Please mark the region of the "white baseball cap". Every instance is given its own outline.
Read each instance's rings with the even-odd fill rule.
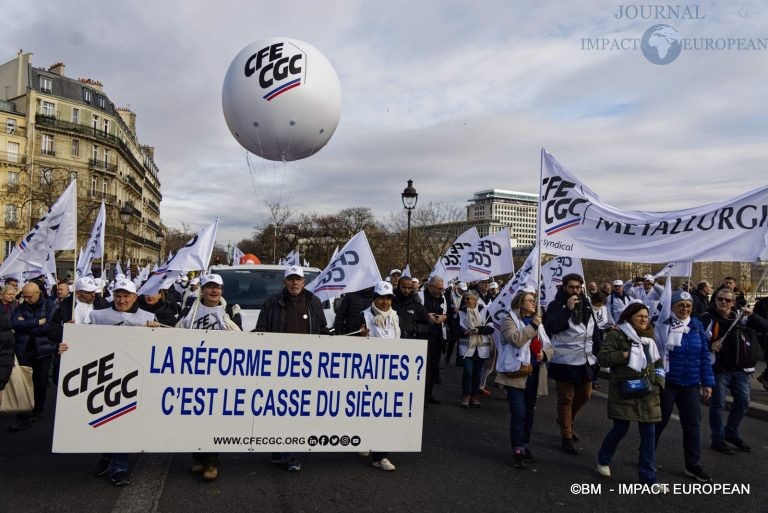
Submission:
[[[458,287],[459,289],[463,291],[467,291],[468,289],[468,287],[466,283],[464,282],[459,282]]]
[[[390,275],[394,274],[395,273],[400,274],[403,272],[399,269],[393,269],[390,271]]]
[[[200,280],[201,287],[205,287],[208,283],[213,283],[223,287],[223,280],[221,276],[217,274],[210,274],[208,275],[203,275]]]
[[[497,282],[493,281],[492,283],[491,281],[489,288],[492,289],[497,289],[499,286]]]
[[[82,277],[77,280],[76,286],[76,290],[87,292],[95,292],[98,288],[93,278],[89,276],[85,276],[87,277]]]
[[[301,267],[297,266],[291,266],[287,268],[286,268],[284,276],[287,278],[294,275],[304,278],[304,273]]]
[[[385,281],[381,281],[377,283],[374,289],[374,296],[390,296],[394,295],[393,290],[392,284]]]
[[[131,281],[124,278],[120,280],[116,280],[114,285],[112,289],[114,293],[118,291],[123,291],[135,294],[137,292],[135,284]]]
[[[643,276],[644,281],[649,281],[654,282],[655,280],[654,276],[650,274],[647,274]]]
[[[614,280],[613,283],[614,286],[623,286],[624,284],[625,283],[621,280],[617,279],[618,280]]]

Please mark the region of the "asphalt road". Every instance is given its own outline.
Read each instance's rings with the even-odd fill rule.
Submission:
[[[555,396],[540,397],[531,448],[538,462],[522,471],[511,467],[507,404],[500,389],[478,409],[464,410],[458,406],[460,371],[452,366],[444,366],[442,384],[436,394],[445,403],[426,408],[422,453],[391,453],[397,471],[387,473],[370,466],[370,460],[354,453],[314,454],[302,455],[303,471],[289,474],[281,467],[271,465],[267,454],[223,454],[218,481],[204,483],[190,473],[191,456],[184,454],[146,454],[133,456],[132,485],[114,489],[106,479],[91,476],[97,455],[50,454],[53,412],[25,432],[6,433],[12,417],[0,417],[0,513],[41,512],[164,512],[168,513],[261,511],[266,512],[516,512],[682,512],[768,512],[768,483],[764,466],[768,457],[768,424],[762,420],[745,417],[742,436],[753,445],[753,452],[725,456],[708,449],[709,434],[704,407],[702,464],[719,485],[739,485],[740,494],[696,493],[676,488],[668,495],[622,493],[620,487],[636,482],[638,435],[634,425],[620,446],[612,466],[613,478],[601,478],[594,472],[596,450],[610,425],[606,417],[606,396],[598,391],[577,420],[579,456],[562,453],[555,417]],[[656,455],[660,482],[687,485],[695,483],[683,475],[682,436],[676,419],[668,426]]]

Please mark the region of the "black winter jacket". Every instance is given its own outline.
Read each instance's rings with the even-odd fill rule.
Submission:
[[[3,390],[9,379],[14,363],[14,350],[15,340],[10,318],[5,310],[0,309],[0,390]]]
[[[267,332],[284,333],[286,329],[286,307],[288,290],[284,289],[281,292],[272,296],[266,300],[260,312],[254,332]],[[301,293],[307,295],[310,321],[310,334],[330,334],[321,301],[315,295],[304,289]]]
[[[373,286],[362,290],[345,294],[336,310],[336,315],[333,326],[335,335],[344,335],[359,330],[361,326],[359,323],[361,313],[367,308],[371,306],[373,299]]]
[[[399,289],[394,290],[395,296],[393,300],[392,307],[398,314],[401,333],[401,338],[423,339],[426,338],[430,330],[430,326],[425,307],[420,303],[417,295],[413,293],[408,296],[403,296]]]
[[[15,346],[16,354],[22,362],[27,362],[31,359],[37,359],[49,356],[57,352],[57,343],[49,339],[49,334],[53,325],[52,321],[57,307],[55,301],[47,299],[41,296],[38,302],[34,304],[26,303],[20,303],[14,311],[12,318],[12,325],[15,332]],[[43,325],[38,322],[45,317],[46,321]]]

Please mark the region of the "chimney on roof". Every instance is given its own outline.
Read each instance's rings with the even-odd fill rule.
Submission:
[[[65,76],[64,74],[65,66],[62,62],[57,62],[49,67],[48,71],[63,77]]]

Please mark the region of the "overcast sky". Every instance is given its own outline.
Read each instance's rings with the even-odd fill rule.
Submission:
[[[1,1],[0,61],[14,59],[19,48],[33,53],[32,64],[44,68],[59,60],[66,64],[66,76],[98,79],[115,105],[130,107],[138,116],[138,136],[141,143],[155,146],[164,199],[161,206],[163,222],[170,227],[187,222],[194,231],[221,215],[219,242],[239,241],[265,222],[265,202],[281,200],[304,212],[335,212],[345,207],[370,206],[378,218],[402,208],[399,195],[411,177],[423,203],[442,200],[462,205],[477,191],[490,188],[537,192],[540,148],[544,147],[608,203],[633,210],[672,210],[720,200],[766,184],[768,157],[768,51],[686,50],[670,65],[654,65],[638,50],[584,50],[583,38],[638,39],[652,24],[668,23],[684,38],[768,38],[768,6],[758,1],[697,2],[701,19],[616,19],[620,5],[640,5],[606,1],[399,1],[156,1],[106,2],[37,0],[33,2]],[[250,156],[251,167],[225,124],[220,102],[223,79],[231,60],[246,45],[275,36],[293,37],[315,45],[335,67],[342,89],[341,120],[327,146],[311,158],[284,166]]]

